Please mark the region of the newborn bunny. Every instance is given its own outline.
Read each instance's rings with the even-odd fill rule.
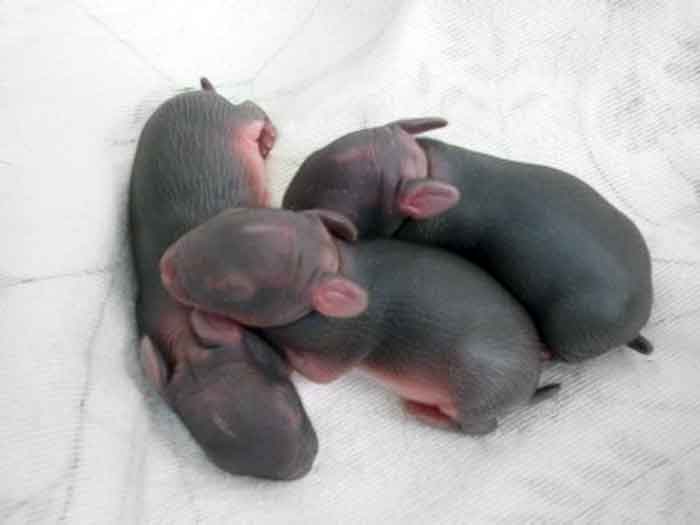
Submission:
[[[271,346],[251,331],[234,323],[228,323],[225,342],[197,329],[199,324],[191,309],[173,301],[162,287],[159,271],[159,259],[169,245],[188,231],[226,208],[238,206],[264,206],[268,201],[264,176],[264,159],[274,144],[275,130],[266,114],[250,101],[235,106],[216,93],[207,79],[201,79],[202,90],[178,95],[163,103],[148,120],[140,136],[133,167],[130,191],[130,230],[139,289],[136,311],[142,339],[140,353],[145,372],[213,462],[227,472],[276,479],[295,479],[308,472],[317,452],[317,438],[289,376],[288,367]]]
[[[412,135],[448,125],[444,119],[427,117],[401,120],[383,126],[349,133],[310,155],[304,162],[288,187],[284,197],[283,207],[296,210],[313,209],[328,209],[341,213],[355,224],[363,237],[380,236],[391,236],[407,217],[424,218],[435,216],[457,204],[460,196],[456,186],[431,177],[426,156]]]
[[[166,251],[161,261],[162,278],[166,288],[180,303],[197,308],[202,330],[224,338],[226,320],[262,327],[264,337],[286,351],[292,366],[312,381],[329,382],[357,366],[402,395],[410,411],[435,424],[455,426],[469,434],[490,433],[497,425],[496,418],[513,405],[531,400],[538,390],[541,345],[535,329],[524,309],[495,281],[475,265],[444,251],[393,240],[375,240],[351,245],[357,233],[353,224],[341,215],[320,210],[297,213],[285,210],[242,209],[225,211],[180,238]],[[556,387],[552,385],[540,390],[540,395]]]
[[[290,184],[282,205],[291,210],[326,208],[348,214],[359,226],[361,236],[380,235],[445,248],[476,263],[498,280],[530,313],[548,349],[563,360],[576,361],[596,356],[624,343],[642,353],[650,353],[654,347],[639,332],[649,319],[653,299],[650,256],[643,237],[635,225],[592,188],[574,176],[552,168],[509,161],[433,140],[400,134],[400,140],[385,140],[383,136],[395,131],[397,124],[358,131],[344,136],[312,154],[302,165]],[[401,173],[419,173],[423,184],[440,185],[440,193],[423,190],[405,198],[406,186],[417,182]],[[451,202],[456,194],[460,199],[458,205],[439,206]]]

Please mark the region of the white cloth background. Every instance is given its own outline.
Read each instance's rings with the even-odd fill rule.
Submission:
[[[306,1],[18,1],[0,3],[0,374],[0,523],[450,523],[700,523],[700,4],[697,0],[401,1],[376,2]],[[197,86],[199,75],[207,75],[222,94],[237,102],[252,97],[268,111],[281,132],[269,164],[269,178],[277,198],[304,156],[344,132],[406,116],[443,115],[452,123],[433,136],[492,154],[549,164],[573,172],[594,186],[632,218],[644,232],[652,251],[657,301],[646,334],[658,348],[651,358],[621,350],[578,366],[557,365],[545,373],[565,386],[556,400],[512,413],[490,437],[471,439],[426,427],[403,413],[395,396],[355,374],[325,388],[299,380],[300,391],[322,443],[313,471],[301,482],[277,483],[227,476],[212,467],[174,416],[146,384],[136,361],[132,277],[126,225],[127,186],[136,139],[146,119],[159,103],[184,88]]]

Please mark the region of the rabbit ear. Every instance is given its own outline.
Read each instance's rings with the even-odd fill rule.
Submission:
[[[221,346],[231,346],[241,344],[243,337],[242,327],[236,322],[225,317],[214,314],[205,313],[195,308],[190,315],[190,324],[194,332],[202,343],[206,346],[210,347]]]
[[[422,118],[417,118],[397,120],[388,125],[395,125],[407,132],[411,134],[418,134],[435,129],[441,128],[447,126],[448,122],[446,119],[439,117],[426,117]]]
[[[146,336],[141,338],[139,348],[139,355],[142,368],[147,378],[157,390],[159,394],[164,395],[165,389],[168,379],[167,367],[164,360],[154,345],[150,337]]]
[[[200,80],[200,85],[202,90],[216,92],[216,91],[209,79],[205,77],[201,77]]]
[[[404,214],[415,219],[424,219],[438,215],[446,211],[456,205],[460,198],[460,193],[458,189],[450,184],[430,179],[411,179],[402,181],[398,197],[398,208]]]
[[[330,233],[342,239],[349,241],[356,241],[358,237],[358,230],[351,220],[344,215],[330,210],[322,209],[312,209],[301,213],[318,217]]]
[[[312,304],[315,310],[328,317],[339,318],[348,318],[357,316],[361,314],[367,309],[368,303],[368,295],[366,290],[352,281],[346,278],[334,275],[323,279],[312,291]]]

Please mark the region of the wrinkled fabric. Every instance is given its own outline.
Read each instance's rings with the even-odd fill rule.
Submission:
[[[3,242],[0,263],[0,523],[47,523],[283,523],[287,524],[332,523],[700,523],[700,12],[698,1],[607,0],[314,2],[38,1],[0,2],[0,222]],[[647,238],[653,259],[656,302],[645,334],[657,348],[649,358],[623,349],[582,364],[550,366],[543,375],[564,385],[556,399],[509,413],[494,434],[475,439],[427,427],[404,412],[395,396],[355,372],[328,387],[296,381],[322,445],[312,472],[300,482],[279,483],[229,476],[215,469],[146,382],[138,364],[133,310],[135,293],[126,225],[129,173],[138,134],[157,104],[182,90],[196,88],[203,74],[232,102],[251,98],[263,106],[280,130],[268,166],[269,181],[278,204],[285,186],[306,155],[343,133],[403,117],[441,115],[451,124],[431,135],[473,149],[505,157],[555,166],[580,176],[633,219]]]

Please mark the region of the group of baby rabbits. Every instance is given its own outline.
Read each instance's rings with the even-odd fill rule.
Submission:
[[[276,479],[297,479],[311,470],[319,442],[290,376],[292,368],[314,382],[331,382],[356,367],[397,392],[409,412],[429,423],[474,435],[494,431],[499,417],[514,406],[550,396],[560,385],[539,385],[542,363],[552,359],[578,362],[623,345],[650,354],[653,345],[638,333],[649,319],[653,299],[649,251],[637,227],[593,189],[574,176],[552,168],[501,159],[416,135],[448,124],[441,118],[406,119],[345,135],[310,155],[301,165],[284,196],[282,209],[270,208],[264,161],[276,141],[276,130],[265,112],[251,101],[233,106],[204,78],[200,90],[177,95],[161,105],[144,126],[135,155],[130,190],[130,227],[139,291],[136,309],[141,340],[140,355],[145,373],[216,466],[230,473]]]

